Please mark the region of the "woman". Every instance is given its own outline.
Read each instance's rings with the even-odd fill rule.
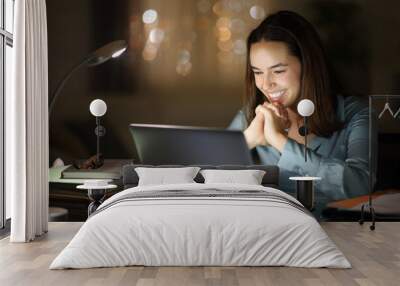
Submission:
[[[247,43],[247,67],[246,78],[247,92],[244,109],[237,114],[229,128],[243,130],[249,149],[256,149],[262,164],[275,165],[280,166],[280,186],[283,191],[295,192],[295,183],[289,180],[290,176],[308,175],[322,177],[321,181],[315,181],[317,209],[321,209],[328,201],[348,198],[368,193],[369,172],[368,157],[368,106],[356,97],[343,97],[337,94],[332,87],[322,45],[317,33],[309,22],[295,12],[281,11],[267,17],[259,26],[250,33]],[[315,104],[315,112],[309,119],[308,147],[307,151],[308,161],[304,161],[304,137],[299,134],[299,129],[302,125],[303,119],[297,112],[297,103],[303,99],[309,99]]]

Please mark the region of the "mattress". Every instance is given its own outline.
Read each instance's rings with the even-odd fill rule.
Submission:
[[[350,264],[343,254],[325,232],[316,220],[296,199],[277,189],[262,186],[233,184],[202,184],[194,183],[135,187],[123,191],[106,200],[98,209],[82,226],[75,236],[50,265],[50,269],[109,267],[140,265],[149,266],[277,266],[351,268]]]

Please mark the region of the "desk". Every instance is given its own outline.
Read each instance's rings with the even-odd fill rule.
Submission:
[[[389,189],[387,190],[374,192],[372,195],[372,204],[374,207],[377,218],[377,221],[400,221],[400,190],[394,189]],[[368,195],[337,201],[329,203],[324,211],[324,216],[329,218],[331,217],[337,220],[347,220],[350,218],[354,218],[356,220],[360,219],[360,210],[362,205],[367,203],[369,199]],[[369,216],[366,218],[369,219]]]
[[[66,183],[79,184],[84,182],[84,180],[91,179],[106,179],[119,180],[122,176],[122,168],[124,165],[131,164],[133,160],[127,159],[106,159],[101,167],[97,169],[75,169],[72,165],[68,165],[56,167],[51,167],[49,171],[49,182],[54,183]]]

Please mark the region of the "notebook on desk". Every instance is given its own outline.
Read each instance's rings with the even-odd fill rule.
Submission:
[[[100,167],[96,169],[78,169],[72,165],[66,169],[62,171],[61,178],[66,179],[121,179],[122,169],[124,165],[132,163],[132,160],[120,159],[105,159],[104,164]]]

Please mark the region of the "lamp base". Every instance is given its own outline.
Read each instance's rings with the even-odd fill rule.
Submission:
[[[315,198],[314,195],[314,181],[322,179],[319,177],[315,177],[305,176],[303,177],[291,177],[288,179],[295,181],[296,181],[296,197],[298,201],[304,205],[308,210],[313,211],[314,209]]]
[[[83,161],[74,161],[73,165],[74,165],[75,168],[80,169],[96,169],[102,166],[104,162],[104,159],[102,154],[99,154],[99,156],[100,160],[97,160],[97,155],[94,155],[82,162]]]
[[[311,211],[314,210],[314,190],[313,181],[309,180],[298,180],[296,186],[296,196],[297,200],[301,202],[307,209]]]

